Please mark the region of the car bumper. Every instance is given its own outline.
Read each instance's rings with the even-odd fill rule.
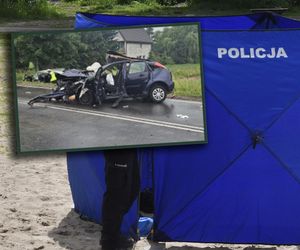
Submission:
[[[174,84],[173,80],[169,86],[169,92],[172,92],[174,90],[175,82]]]

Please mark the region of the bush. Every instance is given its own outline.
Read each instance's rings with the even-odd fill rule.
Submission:
[[[300,0],[225,0],[227,1],[221,0],[188,0],[188,2],[192,5],[202,5],[219,9],[239,9],[260,8],[264,8],[283,7],[292,7],[296,5],[300,5]]]
[[[111,8],[116,4],[116,0],[81,0],[79,1],[81,6],[91,6],[96,5],[102,8],[107,8],[107,9]]]
[[[0,16],[13,19],[11,18],[22,18],[43,17],[58,16],[57,12],[56,11],[53,7],[48,4],[47,0],[0,0],[1,5],[0,12]]]
[[[162,5],[175,5],[181,3],[186,2],[186,0],[157,0],[158,3]]]

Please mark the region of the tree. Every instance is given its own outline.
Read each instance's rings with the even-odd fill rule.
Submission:
[[[162,31],[156,31],[153,37],[154,41],[152,51],[150,55],[151,59],[160,61],[162,63],[166,64],[170,64],[177,63],[175,64],[194,63],[198,63],[200,59],[199,52],[199,40],[198,27],[194,25],[190,26],[185,25],[183,26],[177,26],[166,28]]]
[[[43,69],[52,68],[84,68],[96,61],[101,63],[105,63],[105,55],[108,50],[116,50],[118,45],[112,39],[116,32],[107,30],[103,31],[74,32],[60,33],[50,33],[34,34],[20,35],[15,39],[14,43],[16,50],[16,62],[17,68],[21,68],[25,69],[30,61],[35,63],[37,68]]]

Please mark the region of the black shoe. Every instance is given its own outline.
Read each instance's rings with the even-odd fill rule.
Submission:
[[[104,250],[112,250],[127,249],[131,249],[134,245],[135,241],[131,238],[128,238],[120,235],[118,240],[114,240],[102,239],[100,241],[101,249]]]
[[[132,248],[135,242],[132,238],[128,238],[123,236],[120,236],[117,242],[117,248],[122,248],[120,249],[128,248]]]
[[[112,108],[115,108],[119,106],[119,103],[125,98],[122,96],[120,97],[112,104]]]
[[[102,250],[117,250],[117,246],[115,242],[114,240],[114,242],[107,240],[101,239],[99,243],[100,243],[101,247]]]

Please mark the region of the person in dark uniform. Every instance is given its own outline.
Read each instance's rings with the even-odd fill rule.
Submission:
[[[120,149],[116,150],[112,150],[104,151],[105,163],[105,179],[107,188],[103,198],[102,215],[103,224],[102,225],[102,231],[100,243],[103,250],[114,250],[120,248],[129,248],[133,246],[135,240],[122,236],[120,230],[122,221],[125,214],[127,213],[138,196],[140,187],[140,175],[138,157],[136,149]]]
[[[120,80],[116,81],[117,88],[117,92],[119,96],[112,105],[112,108],[117,108],[122,100],[126,97],[128,97],[128,96],[125,85],[125,80],[127,72],[126,73],[128,65],[120,64],[123,66],[121,66],[119,79]]]

